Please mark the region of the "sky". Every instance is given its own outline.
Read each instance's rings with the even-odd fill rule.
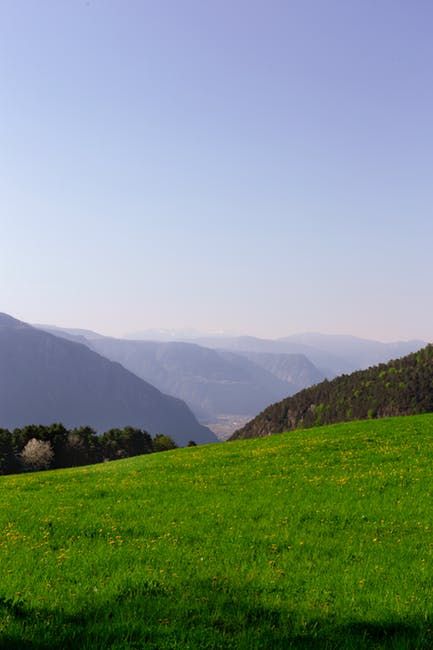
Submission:
[[[204,331],[227,330],[272,338],[306,330],[350,334],[385,340],[417,338],[433,340],[433,38],[433,5],[428,0],[151,0],[0,0],[0,310],[26,321],[87,328],[113,335],[150,328],[192,328]]]

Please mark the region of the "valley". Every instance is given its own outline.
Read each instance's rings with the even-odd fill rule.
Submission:
[[[277,340],[269,340],[248,336],[234,337],[223,336],[211,338],[203,336],[195,339],[176,340],[173,332],[170,340],[116,339],[83,329],[66,329],[39,325],[38,327],[56,336],[80,343],[110,360],[119,363],[125,368],[164,393],[177,397],[186,403],[200,423],[208,427],[221,439],[225,439],[268,406],[311,386],[321,383],[325,378],[332,379],[342,372],[349,373],[377,362],[385,362],[421,348],[425,345],[422,341],[383,343],[352,337],[317,335],[299,335]],[[146,335],[158,337],[158,333],[152,331]]]

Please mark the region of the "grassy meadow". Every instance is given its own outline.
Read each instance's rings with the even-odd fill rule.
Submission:
[[[258,439],[179,450],[82,468],[0,478],[0,648],[138,648],[154,649],[199,648],[285,649],[290,648],[433,648],[433,415],[335,425]]]

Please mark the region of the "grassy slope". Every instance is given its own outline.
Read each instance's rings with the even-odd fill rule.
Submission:
[[[0,639],[4,648],[264,648],[431,648],[433,644],[433,415],[337,425],[262,439],[180,450],[91,467],[0,479]]]

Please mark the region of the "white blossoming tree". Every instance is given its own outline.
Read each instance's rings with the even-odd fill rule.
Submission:
[[[50,465],[54,456],[52,447],[50,442],[38,440],[33,437],[25,446],[21,454],[21,459],[23,463],[27,468],[35,470],[47,469]]]

